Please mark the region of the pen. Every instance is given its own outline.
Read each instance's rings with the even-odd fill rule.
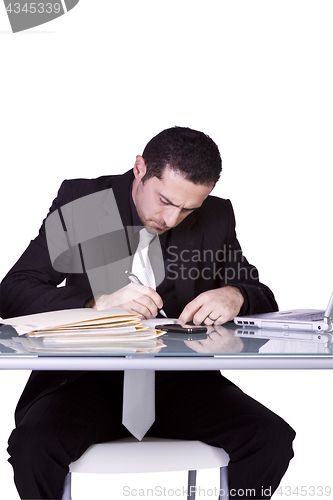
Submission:
[[[137,276],[129,271],[125,271],[125,273],[130,281],[133,283],[135,283],[144,286],[142,282],[141,282]],[[159,313],[166,318],[167,318],[167,316],[164,310],[162,309],[158,309]]]

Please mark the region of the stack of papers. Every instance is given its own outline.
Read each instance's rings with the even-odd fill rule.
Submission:
[[[13,326],[19,335],[11,340],[11,347],[19,352],[60,352],[68,353],[124,351],[137,352],[148,352],[165,346],[158,338],[166,332],[163,332],[142,324],[139,316],[128,312],[120,308],[114,308],[101,311],[88,308],[47,312],[2,320],[2,323]]]

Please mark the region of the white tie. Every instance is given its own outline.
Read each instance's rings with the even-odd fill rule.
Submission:
[[[123,416],[122,423],[131,433],[135,437],[140,440],[140,442],[155,420],[155,372],[152,370],[125,370],[124,377],[123,402]],[[149,244],[155,236],[144,228],[139,231],[140,240],[135,254],[133,259],[132,272],[140,280],[143,285],[156,289],[155,279],[151,264],[148,256]]]
[[[154,234],[150,234],[144,227],[139,233],[140,238],[138,246],[135,254],[133,259],[132,268],[132,273],[139,278],[140,281],[146,286],[156,289],[156,284],[154,275],[152,267],[148,256],[149,244],[151,243],[155,236]]]

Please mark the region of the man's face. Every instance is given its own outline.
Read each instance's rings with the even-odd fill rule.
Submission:
[[[190,214],[194,209],[199,208],[211,191],[214,186],[197,185],[187,180],[169,167],[165,167],[161,181],[156,176],[146,180],[143,185],[141,180],[145,173],[146,169],[144,161],[141,157],[137,157],[137,161],[134,168],[135,179],[133,185],[132,195],[139,217],[149,233],[160,234],[176,226]]]

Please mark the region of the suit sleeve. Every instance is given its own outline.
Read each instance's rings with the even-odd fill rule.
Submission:
[[[69,275],[56,271],[52,266],[47,245],[44,220],[38,235],[30,244],[18,261],[4,278],[0,286],[0,315],[4,318],[47,311],[84,307],[87,302],[93,297],[87,280],[87,286],[79,286],[67,283],[66,286],[59,286]],[[50,209],[50,214],[73,199],[71,181],[63,181],[57,196]],[[86,281],[82,279],[83,284]]]
[[[249,263],[243,254],[241,247],[236,236],[234,211],[228,199],[229,209],[229,219],[228,250],[226,253],[226,259],[221,286],[233,286],[238,288],[242,294],[244,299],[244,303],[239,314],[242,315],[256,314],[268,312],[277,311],[278,307],[272,292],[268,287],[259,281],[259,276],[257,268]]]

